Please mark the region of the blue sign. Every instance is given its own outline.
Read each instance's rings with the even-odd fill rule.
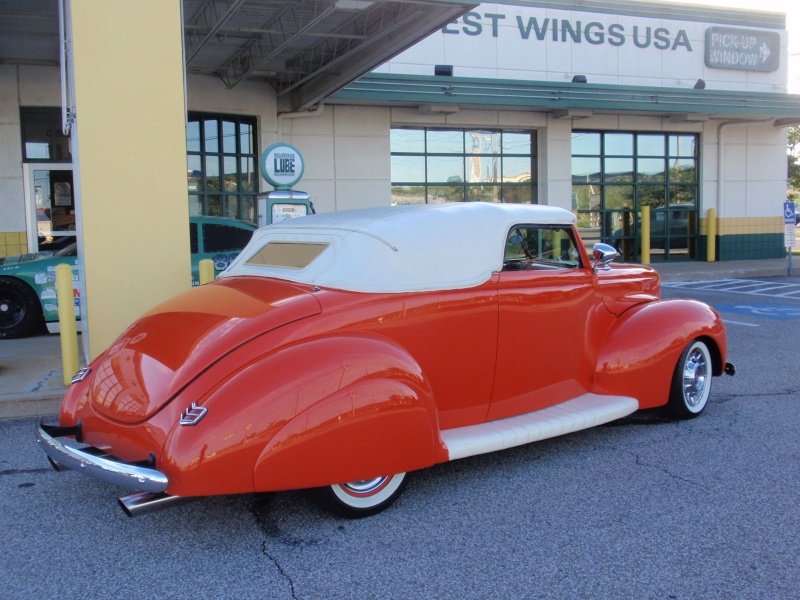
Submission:
[[[792,225],[796,224],[796,207],[794,202],[786,201],[788,202],[784,202],[784,221],[787,225],[791,224]]]

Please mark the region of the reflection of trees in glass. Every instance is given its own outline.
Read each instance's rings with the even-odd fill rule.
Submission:
[[[518,203],[535,201],[535,184],[537,179],[534,160],[536,145],[535,133],[529,132],[505,132],[485,130],[463,130],[409,129],[405,130],[392,130],[391,139],[393,202],[405,201],[413,197],[414,202],[445,202],[470,200],[505,201]],[[406,191],[400,192],[399,187],[405,187]],[[417,191],[412,192],[408,185]]]
[[[392,203],[401,205],[410,204],[419,204],[425,202],[425,186],[392,186]]]
[[[604,208],[607,210],[630,209],[634,209],[634,187],[631,185],[615,185],[605,185],[605,191]]]
[[[465,201],[465,190],[463,185],[453,185],[451,186],[428,186],[428,202],[434,203]]]
[[[646,206],[653,208],[661,208],[665,206],[666,202],[666,188],[663,184],[661,185],[639,186],[638,191],[638,208]]]

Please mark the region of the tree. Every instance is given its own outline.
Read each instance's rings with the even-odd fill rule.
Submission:
[[[788,138],[787,142],[788,154],[788,180],[790,196],[794,196],[796,192],[800,192],[800,157],[796,156],[800,148],[800,126],[791,126],[788,130]]]

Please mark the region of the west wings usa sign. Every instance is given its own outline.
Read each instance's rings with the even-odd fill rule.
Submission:
[[[706,30],[705,59],[706,66],[715,68],[773,72],[778,69],[780,62],[780,34],[776,32],[722,27],[712,27]]]

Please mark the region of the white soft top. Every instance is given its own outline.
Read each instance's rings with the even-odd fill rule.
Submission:
[[[507,235],[513,226],[523,224],[572,225],[577,219],[572,212],[551,206],[466,202],[372,208],[341,211],[290,219],[258,229],[247,246],[220,277],[245,275],[277,278],[306,284],[351,291],[387,293],[469,288],[482,284],[495,272],[502,270]],[[303,268],[289,268],[246,263],[270,242],[328,244],[327,248]]]

